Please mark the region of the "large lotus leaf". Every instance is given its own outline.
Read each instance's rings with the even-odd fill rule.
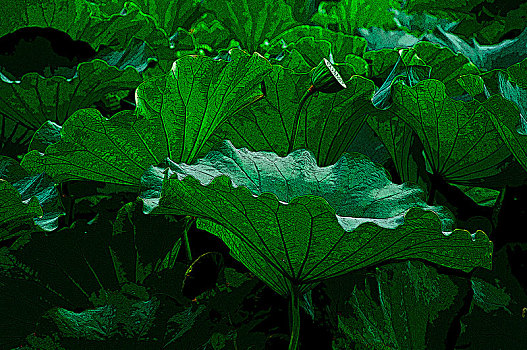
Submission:
[[[347,35],[339,32],[339,33],[318,26],[298,25],[291,29],[285,31],[267,42],[263,42],[260,48],[267,58],[274,58],[278,55],[283,54],[284,49],[288,48],[289,45],[311,37],[316,41],[327,41],[331,43],[330,50],[333,58],[333,62],[340,63],[346,61],[346,56],[351,54],[360,57],[364,55],[367,43],[365,39],[357,36]],[[307,55],[303,51],[301,55]]]
[[[34,72],[24,75],[21,81],[11,81],[0,75],[0,105],[2,124],[2,137],[11,133],[11,138],[17,137],[18,153],[20,153],[20,148],[27,148],[30,138],[39,127],[48,120],[61,124],[72,114],[79,109],[86,108],[103,98],[105,94],[119,90],[136,88],[142,80],[139,74],[134,68],[130,67],[120,70],[101,60],[97,59],[90,62],[84,62],[79,65],[76,76],[70,79],[60,76],[45,78]],[[0,137],[0,152],[6,145],[5,140]]]
[[[285,157],[288,150],[289,141],[292,136],[293,122],[302,96],[310,86],[309,74],[296,74],[290,70],[278,65],[273,65],[273,70],[264,80],[266,97],[241,111],[221,125],[209,140],[208,146],[210,150],[214,144],[218,144],[227,138],[237,147],[245,147],[254,151],[271,151]],[[372,109],[370,100],[375,89],[371,81],[360,76],[354,76],[346,82],[347,88],[337,93],[330,94],[318,93],[309,98],[304,105],[299,121],[299,126],[293,149],[307,148],[313,152],[320,167],[335,163],[347,149],[365,121],[367,112]]]
[[[448,276],[439,274],[434,268],[430,267],[419,261],[409,261],[399,263],[389,264],[377,269],[372,287],[365,280],[364,287],[356,284],[348,301],[353,309],[353,314],[338,316],[339,329],[346,335],[349,342],[359,343],[371,348],[380,349],[390,348],[395,349],[424,349],[428,347],[427,331],[437,330],[437,322],[433,323],[438,317],[440,312],[449,308],[457,295],[458,289]],[[448,334],[442,334],[445,338]]]
[[[212,151],[194,165],[170,163],[170,170],[151,167],[142,179],[147,188],[141,193],[145,213],[162,214],[170,213],[196,216],[204,219],[211,232],[223,240],[234,255],[278,293],[287,296],[289,283],[300,285],[300,292],[304,292],[319,281],[391,259],[420,258],[449,267],[468,271],[477,266],[490,268],[492,244],[481,230],[472,234],[464,230],[452,230],[453,224],[451,214],[441,207],[429,207],[422,199],[422,190],[412,185],[397,185],[388,180],[385,170],[360,154],[345,154],[335,165],[319,168],[312,153],[305,150],[297,150],[283,159],[272,152],[253,152],[235,149],[227,139],[220,148]]]
[[[492,117],[517,120],[517,114],[513,114],[510,109],[502,108],[495,108],[496,104],[506,104],[506,100],[499,96],[494,96],[484,103],[480,103],[474,100],[469,102],[456,101],[448,97],[445,92],[445,85],[441,82],[430,78],[413,87],[409,87],[397,82],[393,89],[393,112],[409,124],[416,133],[423,144],[424,150],[431,172],[437,175],[441,175],[446,181],[459,184],[476,185],[480,184],[487,178],[500,174],[502,162],[510,156],[510,152],[505,145],[491,121]]]
[[[0,25],[0,37],[24,27],[50,27],[65,32],[74,40],[81,40],[90,44],[97,51],[100,45],[126,47],[129,41],[134,37],[145,41],[152,45],[166,45],[168,41],[166,36],[161,30],[157,29],[154,20],[149,16],[140,11],[139,7],[133,3],[127,2],[121,12],[114,14],[109,17],[103,15],[98,6],[94,3],[82,0],[21,0],[5,2],[2,10],[10,15],[4,17]]]
[[[77,111],[63,124],[61,141],[48,147],[44,155],[34,150],[24,156],[22,166],[32,172],[46,172],[58,182],[75,179],[84,179],[136,186],[140,184],[140,177],[149,165],[161,163],[167,157],[180,162],[192,162],[209,137],[221,123],[246,105],[261,97],[260,82],[272,66],[264,58],[256,53],[251,56],[240,50],[232,50],[232,61],[216,60],[202,56],[187,56],[177,60],[169,74],[148,80],[140,85],[136,92],[137,111],[123,111],[106,120],[96,109],[85,109]]]
[[[233,36],[232,38],[240,42],[242,49],[247,50],[250,52],[257,51],[260,45],[266,40],[271,40],[286,30],[300,24],[293,19],[291,7],[282,0],[278,0],[270,2],[265,0],[227,0],[225,1],[204,1],[202,5],[204,8],[214,13],[224,26],[230,30]]]
[[[398,1],[390,0],[376,0],[372,1],[364,0],[342,0],[338,2],[329,2],[323,1],[319,6],[318,12],[312,18],[313,22],[326,28],[331,24],[337,26],[339,32],[350,34],[355,34],[358,28],[369,28],[373,26],[388,29],[395,29],[396,26],[393,20],[393,15],[389,10],[394,7],[399,9],[400,5]]]

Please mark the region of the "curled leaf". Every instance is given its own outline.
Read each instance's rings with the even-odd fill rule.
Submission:
[[[227,139],[221,146],[193,165],[170,163],[167,169],[152,167],[143,175],[142,182],[146,188],[141,195],[145,213],[189,215],[197,216],[199,225],[223,240],[230,249],[232,255],[281,295],[288,295],[291,285],[298,285],[300,293],[305,292],[322,280],[392,259],[420,258],[448,267],[469,271],[478,265],[490,269],[492,244],[482,230],[472,234],[464,230],[452,230],[453,218],[444,208],[428,206],[423,200],[421,189],[414,185],[391,183],[384,169],[360,154],[345,154],[336,164],[326,167],[318,167],[311,152],[300,149],[283,158],[271,152],[254,152],[234,148]]]

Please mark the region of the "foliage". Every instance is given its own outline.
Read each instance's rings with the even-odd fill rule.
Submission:
[[[299,331],[308,326],[302,310],[329,336],[326,348],[436,349],[460,347],[525,348],[526,281],[518,261],[525,258],[525,237],[507,237],[526,214],[516,195],[527,187],[527,31],[525,27],[525,3],[500,6],[492,1],[379,1],[249,0],[237,1],[189,0],[23,0],[5,3],[0,38],[5,46],[30,32],[43,34],[35,40],[23,40],[0,54],[0,329],[0,348],[53,349],[85,348],[250,349],[280,348],[275,339],[288,338],[290,349],[306,348],[319,333]],[[284,302],[289,297],[289,326]],[[84,44],[87,56],[75,51]]]

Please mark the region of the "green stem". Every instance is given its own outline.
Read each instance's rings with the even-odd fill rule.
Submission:
[[[505,185],[501,190],[493,207],[492,210],[491,218],[494,229],[497,226],[498,222],[498,216],[501,210],[502,204],[503,206],[503,201],[505,197],[507,189],[507,185]]]
[[[70,194],[67,187],[67,182],[65,182],[60,184],[60,191],[59,191],[62,198],[61,200],[63,205],[67,212],[66,214],[65,223],[67,227],[70,227],[74,220],[74,210],[75,200]]]
[[[291,332],[291,336],[289,346],[289,350],[295,350],[299,349],[300,320],[300,310],[299,305],[300,307],[299,289],[297,285],[292,284],[290,289],[291,293],[291,305],[290,303],[291,310],[292,328]]]
[[[184,238],[187,255],[189,261],[192,261],[192,257],[190,247],[188,236],[188,232],[191,226],[194,219],[193,217],[187,216],[186,219],[187,220],[185,229],[184,230]]]
[[[433,182],[432,181],[429,194],[427,202],[428,205],[433,205],[435,197],[436,188],[436,184]]]
[[[289,141],[289,147],[287,153],[288,154],[292,152],[293,151],[293,147],[297,132],[298,128],[299,120],[300,113],[303,107],[303,106],[307,100],[314,92],[313,85],[310,86],[310,87],[303,96],[298,107],[293,124],[292,135],[290,140]]]
[[[433,205],[435,197],[436,192],[438,188],[438,183],[441,179],[440,175],[436,174],[434,170],[434,173],[432,174],[429,173],[427,174],[429,178],[430,182],[430,189],[428,195],[427,204],[429,205]]]

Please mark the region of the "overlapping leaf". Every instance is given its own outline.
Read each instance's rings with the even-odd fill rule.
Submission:
[[[156,26],[161,29],[169,36],[173,35],[179,27],[184,27],[203,12],[199,10],[200,0],[180,0],[176,1],[172,0],[132,0],[132,2],[139,7],[142,12],[151,16],[154,18]],[[98,5],[103,12],[109,16],[120,13],[127,0],[110,1],[112,2],[101,0],[93,0],[92,2]]]
[[[237,147],[246,147],[254,151],[272,151],[283,157],[287,154],[289,140],[292,136],[293,121],[302,96],[309,87],[310,83],[308,74],[297,74],[278,65],[273,65],[273,70],[265,79],[266,97],[241,111],[221,125],[209,141],[208,149],[226,139],[230,140]],[[293,149],[309,149],[314,153],[318,164],[322,166],[333,164],[347,149],[365,121],[366,113],[372,109],[370,100],[373,94],[374,87],[370,80],[354,75],[351,80],[346,82],[347,88],[335,94],[318,93],[307,100],[301,113],[298,130]]]
[[[456,54],[451,50],[429,42],[423,41],[417,43],[411,48],[400,51],[397,49],[384,49],[373,51],[369,51],[364,54],[364,58],[371,60],[372,76],[376,78],[385,79],[394,71],[400,58],[406,54],[409,59],[418,58],[421,66],[425,65],[430,67],[430,78],[442,81],[446,87],[446,92],[448,96],[453,97],[460,95],[463,91],[457,82],[458,77],[465,74],[479,74],[479,69],[464,56],[460,54]],[[403,62],[408,66],[412,60],[408,62]],[[407,55],[412,52],[415,56]],[[413,65],[417,64],[414,61]]]
[[[298,73],[305,73],[317,66],[323,58],[329,57],[333,62],[335,56],[343,61],[337,61],[335,65],[338,69],[339,73],[344,80],[348,80],[353,75],[361,75],[366,76],[368,73],[368,65],[366,61],[360,57],[353,54],[349,54],[342,58],[342,55],[333,53],[334,49],[332,43],[324,39],[318,40],[313,37],[305,37],[295,42],[288,44],[286,48],[279,54],[280,59],[277,63],[284,67],[289,68]]]
[[[507,244],[495,254],[492,271],[479,271],[472,276],[471,281],[474,296],[471,302],[469,312],[461,318],[461,332],[456,344],[459,347],[465,347],[469,344],[475,348],[487,347],[499,349],[505,345],[511,349],[521,349],[527,347],[527,338],[523,335],[527,334],[527,323],[525,317],[527,305],[527,299],[521,265],[527,256],[527,246],[523,244]]]
[[[175,46],[178,51],[178,56],[180,51],[179,46],[182,44],[186,46],[192,46],[195,51],[203,50],[204,51],[216,52],[218,50],[228,48],[229,42],[233,39],[232,35],[228,29],[224,27],[222,23],[215,17],[214,13],[206,13],[195,22],[194,22],[189,30],[183,30],[180,28],[176,34],[170,37],[171,41]]]
[[[500,68],[504,69],[519,62],[527,57],[527,51],[525,48],[527,41],[527,30],[525,30],[517,37],[511,40],[505,40],[495,45],[480,45],[473,37],[471,43],[467,43],[456,35],[448,32],[439,27],[436,32],[427,37],[433,42],[448,48],[454,52],[462,54],[481,70],[486,71]]]
[[[261,97],[260,83],[271,66],[263,57],[255,53],[251,56],[240,50],[232,50],[232,61],[216,60],[202,56],[187,56],[177,60],[169,74],[151,79],[141,84],[136,91],[137,108],[135,112],[123,111],[106,120],[96,109],[85,109],[77,111],[63,124],[61,141],[48,147],[45,155],[33,150],[24,157],[21,165],[32,172],[46,172],[58,182],[74,179],[86,179],[135,186],[139,186],[142,173],[152,164],[156,165],[168,158],[183,162],[192,162],[215,129],[224,121],[246,105]]]
[[[483,104],[476,101],[464,102],[454,100],[446,96],[444,84],[434,79],[422,81],[412,88],[399,83],[393,87],[393,98],[394,104],[392,112],[401,118],[413,128],[423,145],[425,154],[431,170],[435,174],[441,175],[445,180],[453,183],[478,185],[485,179],[500,174],[502,162],[508,158],[510,153],[490,120],[494,116],[504,120],[511,119],[516,120],[516,116],[511,113],[510,109],[498,108],[495,104],[501,105],[508,102],[498,96],[494,96]]]
[[[130,67],[120,70],[109,65],[104,61],[97,59],[90,62],[81,63],[78,67],[76,76],[71,79],[60,76],[45,78],[36,73],[29,73],[23,76],[22,81],[11,81],[4,78],[0,80],[0,118],[2,122],[2,127],[0,139],[0,150],[4,147],[5,137],[11,134],[11,138],[16,140],[19,148],[25,148],[34,132],[45,122],[50,121],[61,124],[72,114],[79,109],[90,107],[93,103],[102,99],[105,94],[119,90],[135,89],[142,81],[140,75],[134,68]]]
[[[431,67],[426,65],[413,48],[401,50],[400,49],[397,61],[394,65],[390,73],[386,79],[375,93],[372,99],[372,102],[375,107],[379,109],[386,109],[390,106],[391,98],[392,98],[391,87],[393,85],[398,81],[402,81],[409,86],[414,86],[420,81],[425,80],[430,78]],[[379,62],[375,62],[377,67]]]
[[[359,343],[370,347],[382,349],[392,348],[397,349],[427,349],[427,332],[437,324],[430,325],[438,317],[440,312],[446,309],[452,304],[457,293],[457,286],[445,275],[440,275],[432,268],[419,261],[408,261],[389,265],[376,269],[376,282],[371,288],[366,282],[364,287],[355,285],[348,303],[352,305],[354,313],[348,316],[343,315],[338,317],[339,328],[346,334],[350,342]],[[378,296],[371,291],[378,290]]]
[[[377,112],[370,115],[367,121],[374,131],[381,140],[388,151],[402,182],[411,182],[416,183],[425,189],[426,185],[424,174],[424,160],[416,145],[419,141],[410,126],[400,118],[396,116],[381,112]]]
[[[354,34],[358,28],[382,27],[387,29],[392,28],[396,28],[393,18],[393,14],[389,10],[393,7],[399,8],[400,4],[396,1],[390,0],[377,0],[373,1],[361,0],[344,0],[337,2],[331,2],[323,1],[319,6],[318,12],[313,17],[313,22],[327,28],[331,24],[337,26],[339,32]]]
[[[16,188],[8,182],[6,180],[0,179],[0,201],[2,205],[0,209],[0,241],[13,237],[22,233],[18,226],[28,222],[31,218],[42,216],[43,212],[36,197],[32,197],[27,203],[23,203],[20,194]]]
[[[461,2],[455,1],[443,1],[416,0],[407,2],[404,10],[410,13],[419,13],[424,11],[442,18],[448,18],[458,21],[454,31],[457,35],[451,34],[456,37],[453,43],[461,41],[460,38],[473,41],[472,45],[479,49],[477,42],[483,43],[486,45],[491,45],[499,42],[501,38],[515,30],[523,30],[525,27],[525,13],[527,5],[523,2],[511,2],[491,3],[479,0],[472,0]],[[500,45],[510,40],[504,40]]]
[[[109,246],[113,261],[121,268],[117,275],[120,282],[130,281],[136,283],[142,283],[151,274],[173,266],[181,245],[181,238],[185,224],[184,220],[177,220],[172,217],[161,217],[153,218],[143,214],[141,208],[141,201],[126,204],[120,209],[114,223],[113,234]],[[151,244],[152,240],[156,240],[156,244]]]
[[[328,29],[317,26],[302,25],[298,25],[261,44],[260,47],[266,58],[276,58],[278,56],[287,55],[287,50],[283,50],[289,48],[291,52],[298,44],[304,42],[309,38],[313,38],[314,42],[330,42],[329,52],[325,51],[324,52],[326,58],[332,58],[333,62],[338,63],[346,62],[346,56],[351,55],[356,56],[360,67],[365,61],[360,58],[364,55],[367,43],[365,39],[357,36],[348,35],[340,32],[336,33]],[[313,53],[302,50],[298,53],[304,57],[312,57]],[[322,57],[316,59],[312,59],[312,64],[307,60],[310,65],[314,67],[319,63]],[[320,48],[311,47],[319,51]]]
[[[265,334],[254,328],[270,316],[270,310],[248,311],[247,302],[264,289],[264,285],[260,283],[255,279],[250,279],[230,268],[225,268],[225,280],[228,286],[218,284],[214,290],[209,290],[196,297],[196,305],[190,306],[185,310],[173,315],[169,321],[166,337],[166,349],[191,349],[200,348],[208,344],[221,349],[222,344],[237,344],[239,349],[248,349],[252,347],[258,348],[263,347],[266,339]]]
[[[386,31],[381,28],[376,27],[372,27],[369,29],[361,28],[360,27],[358,31],[361,37],[365,38],[368,41],[367,48],[368,51],[385,49],[400,48],[406,48],[414,46],[419,40],[418,38],[414,36],[403,31]]]
[[[93,308],[80,311],[62,307],[54,307],[45,312],[34,327],[32,334],[26,337],[28,348],[35,349],[54,349],[85,348],[95,344],[99,348],[113,347],[116,343],[120,347],[132,348],[140,344],[144,348],[162,348],[165,342],[163,336],[166,331],[167,322],[173,313],[179,312],[182,308],[164,295],[151,295],[144,286],[126,282],[119,290],[102,290],[98,293],[93,293],[90,298]]]
[[[97,225],[98,230],[94,230],[87,224],[78,222],[71,228],[66,228],[48,235],[39,233],[31,235],[31,239],[21,247],[0,249],[0,313],[5,316],[0,320],[2,331],[0,337],[0,345],[4,347],[25,338],[33,330],[38,319],[53,306],[71,309],[92,307],[89,301],[90,294],[103,288],[119,289],[115,269],[108,251],[106,241],[111,230],[109,220],[106,225]],[[22,322],[17,315],[24,315]],[[100,235],[106,233],[105,238]]]
[[[506,118],[491,113],[490,117],[493,123],[503,140],[522,167],[527,171],[527,154],[526,150],[527,144],[527,89],[525,69],[527,63],[527,59],[510,67],[506,70],[494,70],[481,75],[467,75],[460,77],[460,83],[472,98],[482,101],[488,101],[489,110],[497,110],[506,111],[507,115],[514,115],[515,117]],[[503,98],[488,98],[495,94],[500,94]]]
[[[390,259],[420,258],[449,267],[469,271],[476,266],[489,268],[492,244],[484,233],[479,231],[471,235],[467,230],[452,230],[452,220],[444,208],[427,206],[422,199],[422,191],[414,186],[393,184],[388,179],[384,170],[360,154],[345,154],[335,165],[318,168],[311,152],[299,150],[282,159],[271,152],[253,152],[235,149],[228,140],[219,149],[212,151],[195,165],[170,163],[171,171],[153,167],[143,176],[143,183],[150,187],[141,194],[145,212],[156,214],[172,213],[199,216],[210,232],[220,237],[231,250],[232,254],[277,292],[284,296],[288,294],[289,283],[299,285],[302,293],[319,281]]]
[[[491,113],[490,116],[491,120],[506,144],[516,159],[527,172],[527,135],[518,132],[520,125],[518,118],[521,115],[515,105],[508,101],[502,98],[493,98],[489,99],[489,107],[493,110],[501,110],[510,115],[516,116],[513,118],[504,118],[503,116],[497,115]]]
[[[32,150],[36,150],[42,153],[44,153],[47,147],[52,144],[60,141],[61,136],[60,134],[62,127],[56,123],[49,121],[47,121],[39,127],[35,132],[28,147],[28,152]]]
[[[67,0],[22,0],[6,2],[3,11],[10,14],[0,24],[0,37],[24,27],[50,27],[65,32],[74,40],[81,40],[87,42],[96,50],[102,45],[125,47],[133,37],[144,40],[150,44],[163,46],[168,44],[168,40],[165,34],[157,28],[152,18],[141,12],[139,7],[131,2],[126,3],[121,13],[112,14],[110,17],[104,16],[97,5],[91,2],[80,0],[71,1]]]
[[[46,313],[43,317],[52,319],[60,331],[60,335],[65,338],[78,338],[80,334],[83,339],[100,342],[115,337],[132,338],[136,341],[140,341],[144,342],[152,339],[146,337],[155,321],[155,317],[161,302],[155,298],[145,301],[138,301],[113,293],[109,299],[113,299],[108,304],[79,312],[75,312],[62,308],[53,308]]]
[[[58,227],[58,220],[59,216],[64,215],[60,205],[59,194],[53,182],[46,174],[38,174],[30,176],[18,163],[7,157],[0,156],[0,178],[10,182],[13,187],[20,193],[20,198],[24,203],[28,203],[32,202],[35,196],[43,212],[34,219],[34,223],[42,229],[46,231],[52,231]],[[10,204],[12,205],[17,202],[14,197]]]
[[[198,54],[213,57],[222,51],[227,52],[233,48],[240,48],[238,42],[234,40],[231,32],[223,26],[221,22],[217,20],[213,13],[205,13],[202,17],[195,21],[190,28],[183,28],[179,27],[169,38],[169,47],[155,46],[154,50],[157,60],[157,64],[155,70],[147,71],[147,76],[161,75],[169,72],[172,67],[173,61],[186,55],[191,55]]]
[[[94,58],[103,60],[111,66],[114,66],[121,70],[125,70],[127,66],[133,66],[138,72],[142,74],[144,79],[145,71],[149,74],[149,63],[156,60],[156,52],[144,41],[134,37],[126,48],[121,49],[117,48],[109,47],[100,48]]]
[[[241,43],[242,49],[252,52],[257,51],[259,47],[266,39],[271,40],[286,30],[300,24],[293,19],[291,7],[282,0],[278,0],[271,2],[264,0],[228,0],[220,2],[208,0],[203,2],[202,6],[206,9],[214,13],[226,28],[231,31],[234,39]]]

